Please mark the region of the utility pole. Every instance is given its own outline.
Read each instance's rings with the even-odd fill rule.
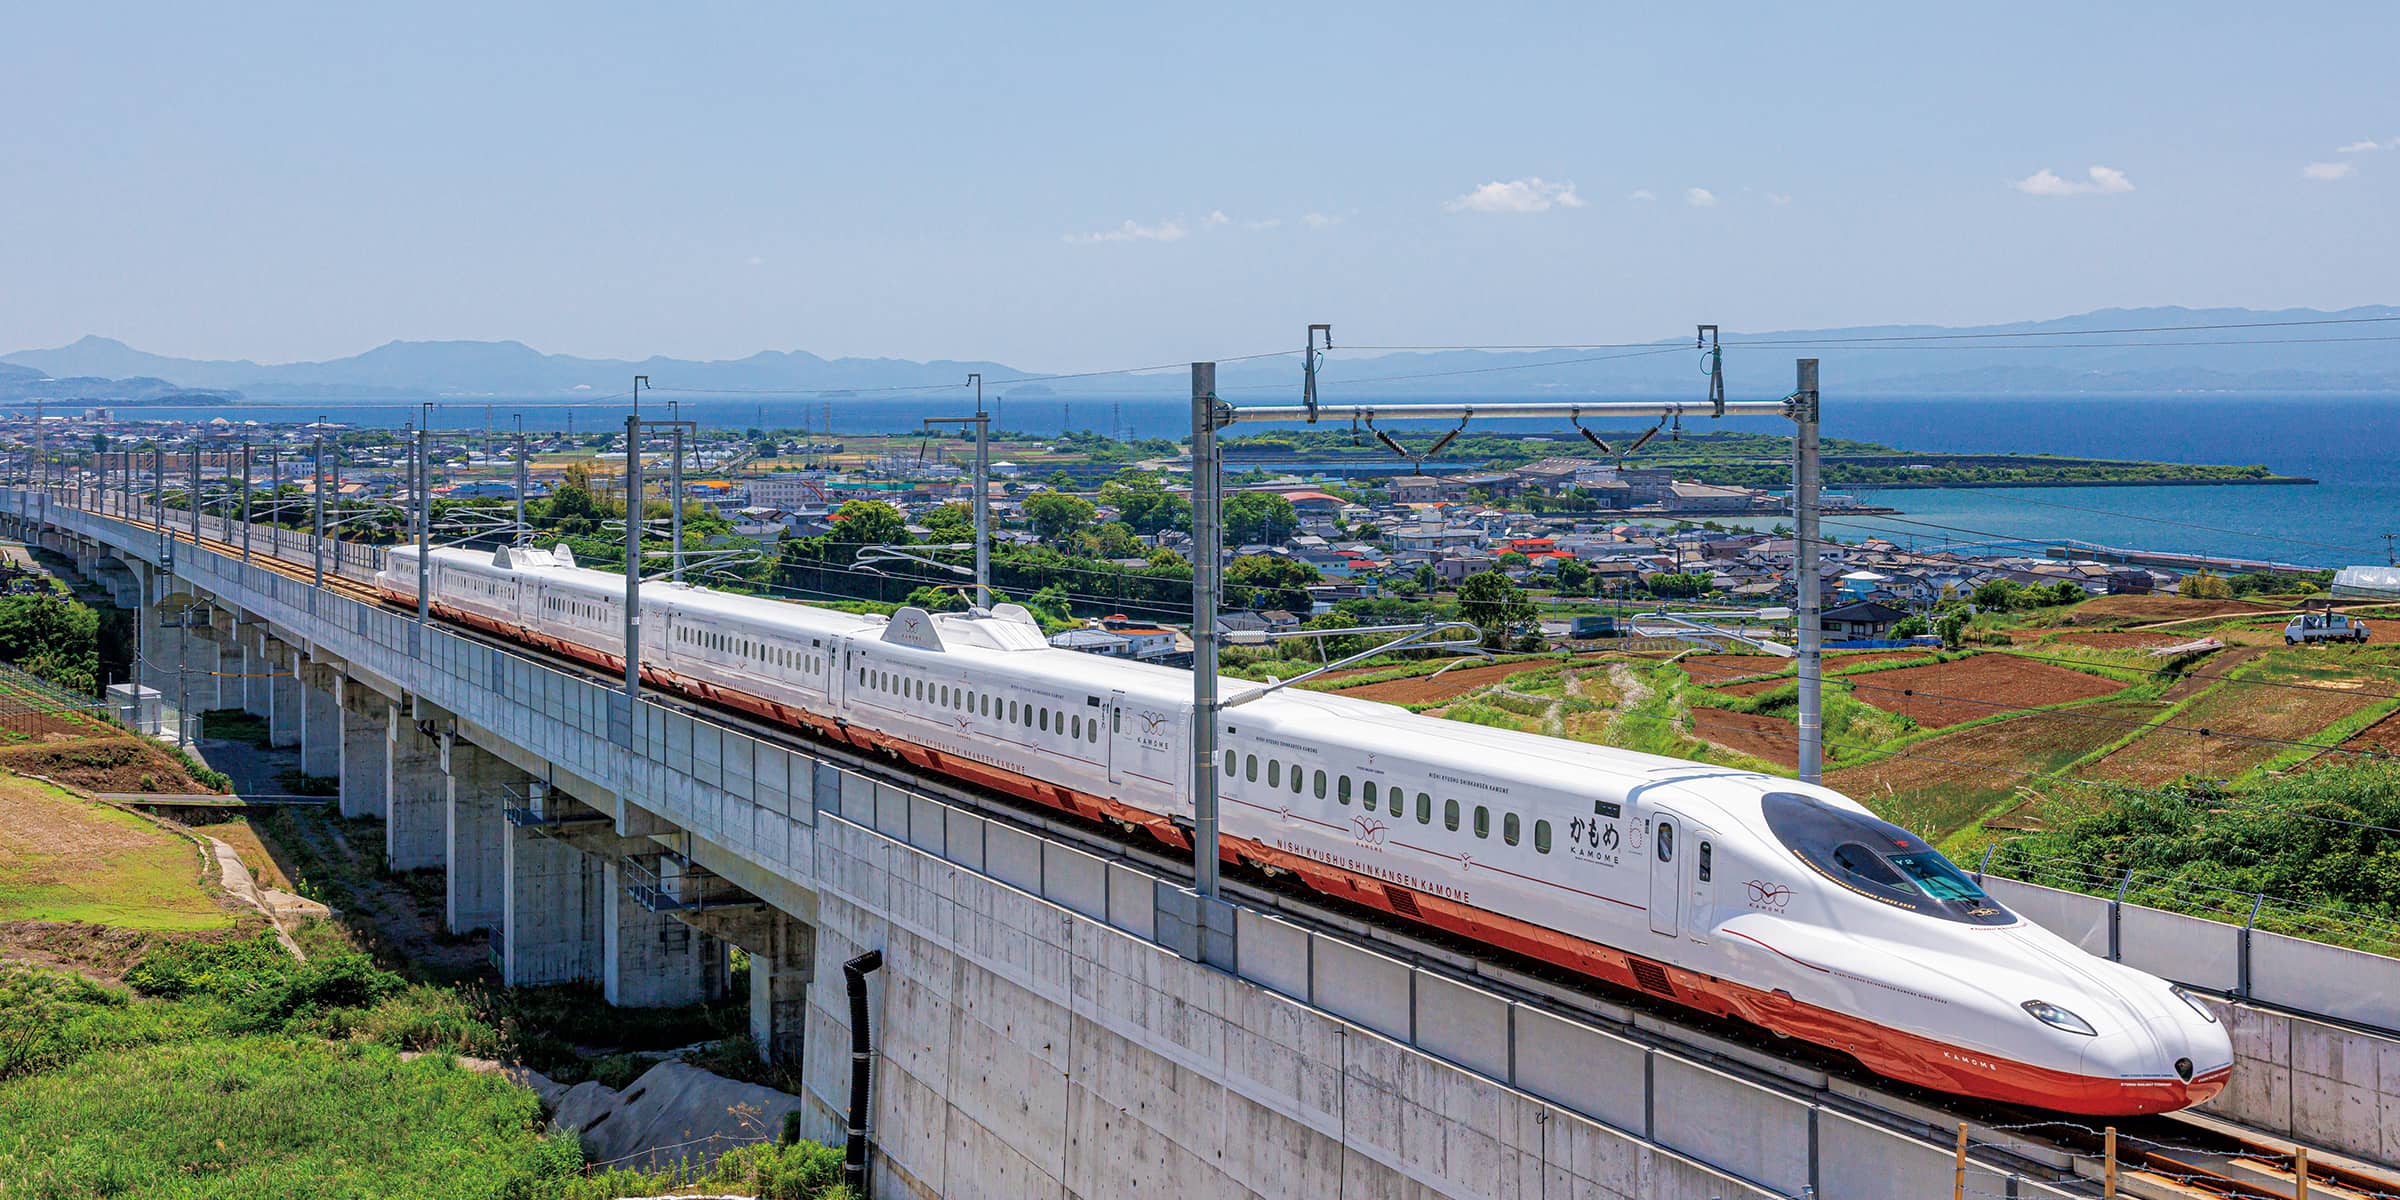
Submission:
[[[201,509],[200,492],[201,484],[200,447],[196,442],[189,447],[190,468],[189,473],[190,487],[187,499],[190,510],[191,536],[196,553],[201,543]]]
[[[165,518],[163,480],[163,445],[153,441],[153,482],[152,515],[157,536],[158,555],[162,572],[172,573],[172,538]]]
[[[1191,779],[1193,805],[1195,890],[1204,906],[1218,899],[1220,867],[1218,759],[1218,651],[1216,627],[1221,588],[1221,485],[1216,433],[1221,422],[1215,390],[1215,362],[1196,362],[1191,365],[1192,432],[1193,592],[1193,712]]]
[[[1822,783],[1822,582],[1819,567],[1819,362],[1815,359],[1799,359],[1791,408],[1794,424],[1794,486],[1796,603],[1798,775],[1802,783]]]
[[[684,557],[683,536],[683,509],[684,499],[683,466],[684,445],[683,430],[679,413],[679,400],[670,400],[670,441],[672,455],[669,474],[670,536],[671,551],[670,580],[678,583],[682,582]]]
[[[516,415],[515,460],[515,534],[510,541],[530,544],[531,538],[526,516],[526,493],[528,486],[528,464],[522,412]]]
[[[988,439],[990,419],[984,408],[981,372],[969,373],[968,379],[976,388],[977,400],[975,416],[962,418],[925,418],[923,423],[928,426],[938,424],[972,424],[975,428],[976,447],[974,460],[972,509],[975,547],[974,577],[976,585],[976,606],[988,610],[991,604],[989,547],[989,473],[990,465]]]
[[[638,414],[638,387],[637,383],[637,410],[626,418],[626,531],[623,654],[629,731],[640,689],[640,605],[639,593],[642,526],[640,495],[641,489],[640,418]]]
[[[324,416],[320,415],[314,445],[312,476],[313,516],[314,535],[313,542],[313,564],[314,586],[322,588],[325,580],[324,546],[327,531],[325,508],[326,481],[324,455]]]
[[[430,556],[430,501],[429,428],[421,424],[415,431],[415,481],[417,564],[417,623],[421,626],[428,622],[430,612],[429,572]],[[427,405],[426,424],[430,422],[430,405]]]
[[[252,482],[252,447],[246,438],[242,444],[241,475],[242,497],[241,518],[243,526],[241,548],[242,560],[246,565],[252,559],[252,520],[254,492]]]

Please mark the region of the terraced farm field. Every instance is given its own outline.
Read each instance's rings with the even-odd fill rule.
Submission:
[[[1850,684],[1860,701],[1912,718],[1924,728],[1939,728],[1994,715],[2012,708],[2034,707],[2094,698],[2120,691],[2126,684],[2100,676],[2004,653],[1987,653],[1949,662],[1876,672],[1856,677]]]
[[[2193,620],[2214,617],[2236,617],[2278,611],[2282,606],[2237,600],[2212,600],[2156,595],[2113,595],[2092,598],[2074,606],[2059,623],[2068,627],[2125,627],[2171,621]]]
[[[2021,787],[2038,781],[2029,777],[2052,773],[2117,740],[2139,724],[2155,720],[2168,706],[2162,701],[2129,697],[1988,723],[1912,743],[1892,758],[1828,774],[1827,784],[1938,841],[2009,805]]]
[[[2322,740],[2326,730],[2369,709],[2392,704],[2390,696],[2400,691],[2400,673],[2341,652],[2324,653],[2319,649],[2273,651],[2248,670],[2200,691],[2161,728],[2148,732],[2090,766],[2089,775],[2140,785],[2160,785],[2187,774],[2229,779],[2298,748],[2293,743]]]

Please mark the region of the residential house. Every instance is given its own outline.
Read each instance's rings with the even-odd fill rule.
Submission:
[[[1887,638],[1892,626],[1911,615],[1907,611],[1876,601],[1859,601],[1823,611],[1821,615],[1821,627],[1827,635],[1845,639],[1868,640]]]

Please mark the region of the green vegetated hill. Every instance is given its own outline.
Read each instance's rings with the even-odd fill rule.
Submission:
[[[467,1068],[454,1051],[485,1048],[501,1040],[438,990],[410,986],[353,951],[297,962],[267,933],[244,940],[179,942],[150,952],[113,988],[72,974],[20,965],[0,966],[0,1175],[13,1199],[66,1200],[96,1196],[304,1198],[388,1196],[594,1200],[694,1186],[796,1200],[842,1196],[838,1152],[820,1145],[771,1140],[730,1151],[709,1168],[677,1172],[587,1171],[574,1134],[546,1132],[534,1093],[498,1075]]]

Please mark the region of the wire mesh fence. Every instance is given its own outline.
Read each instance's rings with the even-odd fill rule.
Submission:
[[[2035,856],[2016,842],[1997,844],[1984,858],[1979,872],[2023,882],[2207,919],[2237,926],[2388,955],[2400,955],[2400,922],[2387,915],[2327,904],[2307,902],[2169,875],[2094,863]]]

